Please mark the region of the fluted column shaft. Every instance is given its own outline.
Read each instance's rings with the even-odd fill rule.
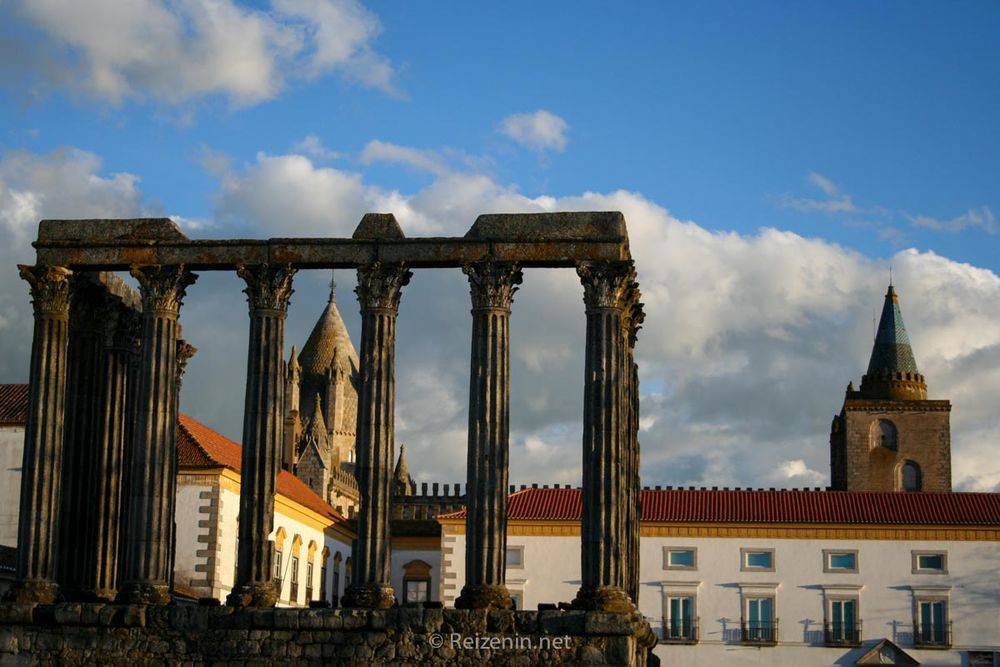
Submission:
[[[622,323],[626,292],[633,276],[630,262],[588,262],[580,265],[577,270],[584,285],[587,323],[586,343],[583,442],[583,505],[581,570],[582,586],[573,604],[581,608],[611,611],[629,611],[633,608],[625,589],[627,534],[626,525],[628,453],[625,441],[627,411],[624,404],[625,393],[623,328]]]
[[[509,608],[512,602],[505,585],[505,570],[509,452],[509,323],[513,296],[522,280],[521,270],[513,264],[484,260],[462,268],[469,278],[472,301],[472,329],[469,409],[466,540],[466,582],[455,606],[462,608]]]
[[[384,264],[377,261],[358,269],[358,285],[356,289],[361,308],[362,330],[360,362],[361,382],[358,407],[356,469],[360,495],[360,507],[358,515],[358,533],[353,560],[352,584],[345,593],[344,602],[346,606],[381,608],[391,607],[395,600],[390,577],[389,511],[394,442],[394,353],[398,308],[402,287],[408,283],[412,274],[401,264]]]
[[[125,434],[125,406],[127,383],[127,340],[132,332],[130,322],[138,317],[92,275],[78,273],[71,281],[70,332],[62,497],[61,502],[60,544],[65,546],[60,562],[60,585],[65,596],[72,599],[113,599],[116,593],[122,480],[123,476],[122,460]]]
[[[250,267],[240,266],[236,272],[246,281],[250,320],[244,419],[238,548],[236,582],[227,603],[238,606],[268,607],[276,605],[278,594],[273,579],[273,547],[268,538],[273,529],[276,479],[279,469],[284,420],[282,405],[284,386],[283,365],[284,325],[292,289],[292,278],[296,270],[288,265],[262,265]]]
[[[34,313],[34,328],[30,361],[28,407],[23,453],[18,538],[17,582],[8,595],[10,599],[26,602],[52,602],[56,598],[58,514],[63,441],[69,304],[68,270],[62,267],[32,266],[19,265],[20,276],[29,283]]]
[[[164,604],[170,601],[173,528],[175,499],[177,406],[176,402],[178,322],[179,312],[186,288],[197,279],[182,266],[133,267],[132,274],[140,283],[143,306],[143,329],[135,437],[132,450],[129,489],[129,519],[125,579],[119,598],[126,602]]]
[[[639,475],[640,455],[638,437],[639,403],[638,370],[634,360],[634,350],[638,333],[644,318],[638,283],[632,280],[627,288],[622,321],[623,367],[623,403],[625,414],[622,424],[624,429],[623,438],[625,454],[626,505],[622,523],[626,532],[626,570],[625,575],[626,591],[634,603],[638,604],[639,586],[639,563],[641,500],[641,481]]]

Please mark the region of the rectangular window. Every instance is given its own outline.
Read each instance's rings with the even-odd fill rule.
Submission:
[[[327,568],[325,565],[321,567],[320,580],[320,600],[327,600]]]
[[[692,547],[664,547],[664,569],[669,570],[693,570],[697,569],[697,550]]]
[[[664,625],[664,639],[668,641],[694,641],[696,637],[694,610],[694,596],[668,596],[666,600],[666,617]]]
[[[313,584],[313,562],[307,562],[306,573],[306,601],[307,603],[312,600]]]
[[[297,602],[299,597],[299,579],[298,575],[299,563],[299,559],[296,555],[291,558],[291,590],[290,597],[293,602]]]
[[[429,588],[430,582],[427,580],[407,579],[404,583],[404,599],[406,604],[416,604],[429,601]]]
[[[508,546],[506,550],[506,568],[518,569],[523,568],[524,564],[523,552],[524,546]]]
[[[775,571],[774,554],[774,549],[741,549],[741,571]]]
[[[775,643],[777,640],[776,625],[774,617],[774,599],[770,597],[747,597],[746,602],[746,613],[743,631],[743,640],[747,642],[760,643]]]
[[[912,551],[912,574],[947,574],[947,553],[939,551]]]
[[[943,600],[918,600],[918,619],[915,637],[915,644],[923,646],[950,646],[949,627],[947,616],[947,602]]]
[[[860,625],[858,621],[858,600],[851,598],[835,598],[830,600],[829,607],[829,620],[826,639],[828,644],[851,644],[860,643]]]
[[[276,551],[274,558],[274,579],[279,598],[281,597],[282,587],[282,551]]]
[[[824,550],[824,573],[858,573],[858,554],[856,550]]]

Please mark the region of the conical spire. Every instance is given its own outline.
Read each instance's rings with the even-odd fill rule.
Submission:
[[[346,365],[349,371],[351,362],[357,368],[357,354],[337,306],[335,294],[335,284],[331,279],[331,288],[326,306],[313,328],[299,355],[298,360],[303,372],[322,376],[334,359],[334,350],[338,351],[339,364]]]
[[[401,496],[408,495],[411,489],[411,480],[405,455],[405,445],[401,444],[399,454],[395,468],[392,481],[394,494]]]
[[[862,380],[861,393],[866,398],[910,400],[926,399],[926,387],[923,377],[919,373],[908,335],[903,320],[898,298],[894,286],[890,283],[886,294],[867,372]]]

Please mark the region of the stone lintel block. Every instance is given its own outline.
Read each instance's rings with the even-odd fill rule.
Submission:
[[[169,218],[139,218],[135,219],[83,219],[69,220],[47,219],[39,223],[38,241],[81,241],[94,242],[124,240],[155,240],[184,241],[188,239],[177,225]]]
[[[584,612],[578,611],[551,610],[538,612],[538,632],[542,634],[557,635],[583,635],[586,621]]]
[[[280,629],[299,629],[299,611],[295,609],[275,609],[272,611],[274,619],[274,627]]]
[[[33,603],[4,602],[0,604],[0,625],[12,625],[31,624],[33,621],[33,616],[34,610],[37,605]]]
[[[59,603],[52,605],[52,616],[56,624],[63,625],[79,625],[81,621],[81,616],[82,610],[79,603]]]
[[[441,630],[443,626],[444,616],[444,610],[439,608],[440,609],[424,609],[423,614],[423,627],[429,632],[437,632]]]
[[[100,615],[101,611],[108,605],[105,603],[81,603],[81,617],[80,621],[82,625],[95,625],[99,624]]]
[[[324,616],[327,610],[317,609],[302,610],[299,621],[299,627],[302,629],[320,629],[324,627]]]
[[[147,606],[138,604],[119,605],[114,620],[115,625],[123,627],[145,627],[146,623],[146,612]]]
[[[593,635],[632,635],[634,628],[634,621],[633,614],[614,612],[590,611],[585,612],[585,622],[582,629],[583,633]],[[572,614],[581,612],[568,612]]]
[[[370,610],[368,616],[368,628],[378,630],[382,630],[386,628],[386,614],[384,610]]]
[[[481,214],[464,237],[471,239],[501,241],[533,241],[537,240],[554,241],[623,240],[627,238],[625,219],[621,212],[609,211],[605,212],[566,212],[511,214]]]
[[[405,234],[392,213],[366,213],[352,235],[352,239],[359,240],[403,239]]]
[[[515,612],[511,610],[502,610],[492,609],[488,611],[487,624],[487,628],[490,633],[503,634],[513,634],[516,630]]]
[[[518,634],[532,634],[538,631],[539,623],[539,612],[535,611],[516,611],[515,616],[516,630]]]
[[[365,627],[368,621],[366,610],[360,609],[348,609],[342,611],[342,626],[344,630],[353,630]]]
[[[323,616],[323,627],[332,630],[339,630],[343,628],[343,619],[339,609],[329,611],[333,613],[328,613]]]

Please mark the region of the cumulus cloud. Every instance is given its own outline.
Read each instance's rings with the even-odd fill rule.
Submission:
[[[343,153],[329,149],[317,135],[313,134],[308,134],[299,141],[293,146],[293,151],[305,155],[314,160],[324,162],[338,159],[343,157]]]
[[[241,107],[274,98],[290,80],[302,73],[310,79],[334,72],[356,83],[396,94],[391,64],[371,48],[381,28],[377,17],[354,0],[274,0],[267,12],[227,0],[140,0],[125,3],[114,0],[94,0],[84,3],[67,0],[16,0],[0,10],[0,16],[18,27],[18,37],[7,36],[0,49],[17,60],[5,73],[8,79],[27,82],[37,94],[57,87],[82,91],[92,98],[116,104],[129,100],[153,100],[173,105],[216,94]]]
[[[829,419],[839,410],[847,382],[860,380],[871,346],[871,312],[881,305],[887,265],[891,260],[921,370],[928,376],[932,395],[954,399],[955,483],[961,488],[992,488],[1000,479],[988,451],[1000,441],[1000,429],[992,416],[1000,373],[1000,279],[994,273],[910,248],[885,259],[871,258],[830,242],[771,228],[748,234],[711,231],[694,222],[681,220],[641,194],[624,190],[559,197],[529,197],[482,174],[448,171],[412,193],[387,190],[367,181],[362,174],[318,166],[302,155],[263,156],[232,171],[221,184],[216,217],[239,221],[261,234],[350,234],[364,211],[393,211],[408,235],[461,235],[483,211],[622,210],[626,216],[648,315],[637,349],[642,370],[642,441],[645,478],[658,483],[813,486],[827,483]],[[570,271],[531,270],[515,299],[512,321],[512,480],[570,483],[579,479],[584,317],[579,279]],[[469,320],[467,282],[458,271],[417,271],[401,302],[398,345],[398,440],[408,443],[411,465],[443,480],[464,479]],[[302,278],[289,324],[289,344],[303,341],[323,303],[324,279]],[[342,289],[342,310],[356,340],[360,334],[353,295]],[[340,283],[353,285],[353,276],[345,272]],[[233,414],[239,415],[239,397],[233,397]]]
[[[568,142],[567,134],[569,127],[564,119],[546,110],[538,110],[534,112],[510,115],[501,121],[500,131],[516,143],[529,149],[540,152],[549,150],[560,152],[564,150]]]
[[[34,263],[34,255],[30,242],[36,237],[38,220],[45,218],[127,217],[159,214],[158,207],[148,202],[139,189],[137,176],[126,173],[102,174],[100,157],[71,147],[44,154],[13,150],[0,155],[0,227],[5,241],[0,248],[0,382],[26,382],[32,327],[31,312],[26,284],[18,277],[16,263]]]
[[[648,315],[636,352],[641,366],[643,477],[648,483],[673,484],[817,486],[827,483],[829,419],[839,410],[847,381],[860,379],[871,347],[871,313],[882,301],[887,264],[890,259],[920,369],[927,376],[932,397],[953,400],[953,465],[956,488],[989,491],[1000,483],[995,453],[1000,437],[995,411],[1000,384],[1000,278],[994,272],[909,248],[889,258],[872,258],[829,242],[766,227],[752,234],[713,231],[674,216],[661,205],[631,190],[530,198],[481,174],[449,172],[411,193],[382,188],[359,173],[319,165],[303,154],[261,155],[243,165],[221,160],[212,232],[228,236],[349,235],[365,211],[393,211],[408,235],[461,235],[483,211],[622,210],[626,216]],[[584,317],[581,286],[572,271],[527,270],[512,313],[511,482],[578,483],[580,478]],[[397,441],[407,443],[413,473],[419,480],[464,481],[470,321],[468,283],[460,271],[418,271],[404,291],[397,330]],[[245,366],[246,309],[239,281],[230,274],[205,274],[191,289],[182,314],[184,336],[200,349],[187,371],[182,408],[239,439]],[[24,154],[0,162],[2,225],[26,230],[19,252],[31,256],[27,243],[34,220],[48,215],[63,193],[79,192],[61,206],[90,206],[115,215],[135,215],[148,209],[133,177],[101,173],[98,160],[87,153],[40,156]],[[11,273],[1,312],[11,320],[0,337],[0,366],[7,381],[24,380],[30,322],[26,291]],[[303,343],[326,301],[328,272],[300,271],[286,327],[286,345]],[[352,272],[338,271],[338,302],[356,343],[361,334]]]
[[[382,162],[405,165],[421,171],[425,171],[433,174],[442,175],[450,171],[445,159],[438,151],[427,149],[420,149],[377,140],[372,140],[365,145],[359,157],[363,165],[370,165],[376,162]]]

